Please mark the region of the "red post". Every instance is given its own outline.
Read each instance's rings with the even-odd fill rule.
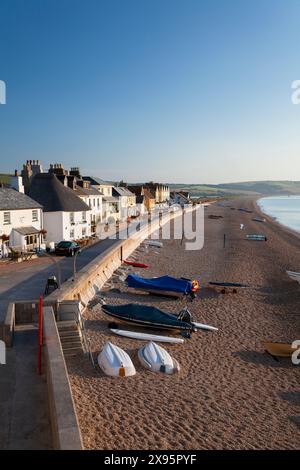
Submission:
[[[41,357],[43,338],[43,327],[42,323],[43,319],[43,298],[44,297],[40,296],[39,305],[39,322],[38,341],[38,371],[41,376],[42,371],[41,364]]]

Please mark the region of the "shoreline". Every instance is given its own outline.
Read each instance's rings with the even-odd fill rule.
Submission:
[[[252,221],[253,215],[213,204],[207,210],[205,216],[205,245],[198,253],[185,251],[178,240],[164,240],[162,249],[140,246],[130,258],[149,264],[149,270],[139,270],[123,265],[107,283],[101,294],[104,300],[115,305],[133,302],[155,306],[165,311],[176,313],[187,303],[187,299],[178,301],[134,292],[125,285],[123,280],[127,273],[135,273],[147,278],[167,274],[200,279],[202,288],[197,299],[187,304],[196,321],[219,327],[219,332],[197,332],[182,345],[162,345],[180,363],[181,373],[173,376],[152,373],[141,366],[137,358],[137,350],[146,343],[113,335],[108,328],[109,319],[101,310],[100,299],[95,299],[85,313],[86,325],[95,359],[108,339],[131,355],[137,371],[135,376],[122,379],[107,377],[98,369],[93,371],[86,357],[71,358],[66,362],[85,449],[178,449],[300,449],[300,429],[293,417],[300,419],[299,371],[287,360],[275,361],[264,353],[264,340],[291,342],[300,336],[300,288],[284,274],[286,268],[300,262],[299,239],[271,220],[264,226],[269,242],[252,242],[245,240],[246,230],[255,230],[259,223]],[[205,286],[209,280],[238,281],[249,284],[252,288],[237,294],[220,295]],[[254,208],[256,204],[254,198],[230,201],[231,206]],[[218,220],[212,220],[207,217],[213,213],[223,216]],[[223,233],[227,234],[227,248],[223,248]],[[245,230],[240,231],[240,222],[244,222]]]
[[[290,227],[279,222],[277,218],[270,215],[264,212],[258,203],[258,200],[263,199],[263,197],[261,197],[254,200],[254,206],[256,211],[267,220],[276,226],[290,234],[296,236],[299,240],[300,238],[300,231],[298,232],[297,230],[293,229]]]

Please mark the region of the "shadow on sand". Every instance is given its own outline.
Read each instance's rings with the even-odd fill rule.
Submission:
[[[239,358],[245,362],[268,367],[281,368],[286,369],[295,367],[291,362],[290,358],[276,358],[272,356],[266,352],[260,352],[253,350],[242,350],[233,353],[233,356]]]

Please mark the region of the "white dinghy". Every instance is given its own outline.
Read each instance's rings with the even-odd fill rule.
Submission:
[[[111,328],[111,330],[114,334],[130,338],[132,339],[136,339],[146,341],[154,341],[171,343],[180,344],[184,343],[184,339],[182,338],[171,337],[145,333],[126,330],[118,329]]]
[[[173,374],[179,371],[180,367],[177,361],[171,357],[167,351],[152,341],[148,343],[138,351],[138,356],[140,361],[143,366],[149,369],[154,372],[161,372],[167,374]]]
[[[286,271],[289,277],[294,280],[298,282],[299,284],[300,282],[300,273],[290,271]]]
[[[135,375],[136,371],[134,366],[129,356],[125,351],[109,342],[107,342],[101,352],[98,356],[98,362],[99,366],[103,371],[106,375],[113,376],[118,376],[122,377]]]

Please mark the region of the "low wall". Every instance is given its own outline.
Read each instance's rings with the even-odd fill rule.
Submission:
[[[0,339],[4,341],[7,347],[11,347],[13,343],[13,339],[15,326],[15,304],[13,303],[9,303],[7,311],[6,316],[2,325],[1,324],[2,328],[0,328]]]
[[[15,325],[27,324],[31,324],[37,321],[38,315],[39,301],[35,300],[22,300],[13,302],[8,305],[6,315],[4,319],[3,323],[0,323],[0,340],[3,340],[6,344],[7,347],[11,347],[13,344],[13,340]],[[43,305],[46,306],[52,306],[54,310],[55,314],[57,314],[58,306],[55,302],[44,298]]]
[[[83,445],[73,399],[66,366],[58,332],[55,319],[54,312],[52,307],[45,307],[43,310],[43,323],[44,353],[46,369],[50,420],[52,429],[53,443],[54,449],[61,450],[83,450]]]

